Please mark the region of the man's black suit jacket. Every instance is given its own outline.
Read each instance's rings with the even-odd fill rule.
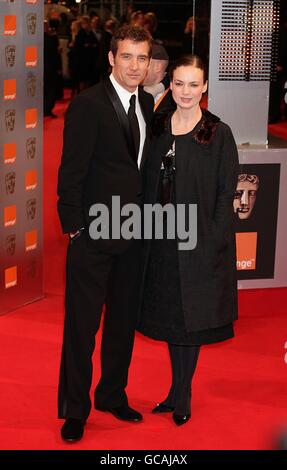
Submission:
[[[120,196],[121,206],[128,203],[141,204],[141,172],[138,168],[130,133],[127,115],[121,102],[110,80],[109,79],[84,91],[73,100],[67,111],[65,121],[63,151],[58,180],[58,211],[64,233],[72,232],[84,227],[88,228],[93,218],[89,216],[89,208],[96,203],[105,204],[109,209],[111,216],[112,196]],[[145,162],[150,136],[150,126],[153,110],[153,97],[139,87],[139,100],[144,118],[146,122],[146,137],[141,164],[142,168]],[[95,240],[89,239],[89,243],[105,251],[114,253],[123,251],[128,244],[127,240]]]

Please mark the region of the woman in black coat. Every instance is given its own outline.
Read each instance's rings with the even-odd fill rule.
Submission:
[[[153,239],[146,243],[141,311],[138,330],[148,337],[168,343],[172,369],[172,383],[167,398],[153,409],[153,413],[173,412],[173,420],[178,425],[186,423],[190,417],[191,384],[201,345],[219,342],[233,337],[233,322],[237,317],[236,253],[235,246],[233,200],[238,174],[238,155],[236,145],[230,128],[217,117],[200,108],[200,100],[207,87],[204,65],[198,56],[185,55],[175,63],[171,71],[171,89],[178,108],[166,117],[157,119],[150,157],[147,161],[145,169],[146,175],[145,204],[184,204],[186,215],[190,204],[197,206],[197,220],[188,221],[188,226],[197,231],[197,244],[192,250],[180,240],[179,231],[174,239],[167,238],[167,218],[164,218],[164,239]]]

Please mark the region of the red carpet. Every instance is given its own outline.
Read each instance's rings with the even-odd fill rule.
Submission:
[[[270,134],[276,137],[278,137],[282,139],[287,140],[287,121],[285,120],[286,121],[282,121],[275,124],[271,124],[268,126],[268,130]]]
[[[169,416],[154,416],[149,412],[155,403],[164,398],[169,386],[169,366],[165,344],[149,341],[138,334],[136,340],[128,390],[131,405],[144,413],[144,423],[136,425],[128,424],[116,420],[110,415],[92,410],[86,429],[85,438],[79,443],[69,447],[62,442],[59,435],[61,422],[57,420],[57,387],[63,317],[64,263],[66,240],[61,234],[56,211],[56,180],[61,150],[62,119],[66,105],[63,101],[55,109],[58,119],[45,119],[44,191],[45,239],[45,299],[12,312],[0,318],[1,363],[0,374],[1,385],[0,440],[0,449],[189,449],[273,449],[277,433],[282,425],[287,423],[287,365],[283,360],[287,351],[284,347],[287,340],[287,289],[241,291],[239,295],[240,319],[236,325],[236,338],[227,342],[202,348],[193,388],[193,413],[191,421],[180,429],[176,427]],[[99,341],[95,353],[95,383],[99,376]]]

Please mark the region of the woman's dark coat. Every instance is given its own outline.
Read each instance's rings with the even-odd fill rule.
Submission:
[[[235,245],[233,199],[237,181],[238,169],[238,157],[237,148],[230,128],[216,117],[207,111],[203,111],[203,119],[189,135],[189,142],[186,146],[186,138],[176,137],[176,171],[175,184],[176,204],[197,204],[197,244],[194,250],[178,250],[182,304],[187,331],[197,331],[227,325],[237,318],[236,249]],[[145,203],[153,204],[157,201],[158,187],[162,156],[166,154],[171,145],[170,116],[161,124],[157,121],[156,130],[159,135],[155,136],[151,147],[151,151],[145,167]],[[145,240],[144,274],[147,267],[150,248],[150,242]]]

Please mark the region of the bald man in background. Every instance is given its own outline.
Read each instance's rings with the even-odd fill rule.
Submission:
[[[166,113],[176,108],[169,85],[169,79],[167,73],[166,73],[169,62],[169,57],[166,50],[161,44],[153,44],[151,58],[147,74],[143,82],[144,90],[149,93],[154,97],[154,113]]]

